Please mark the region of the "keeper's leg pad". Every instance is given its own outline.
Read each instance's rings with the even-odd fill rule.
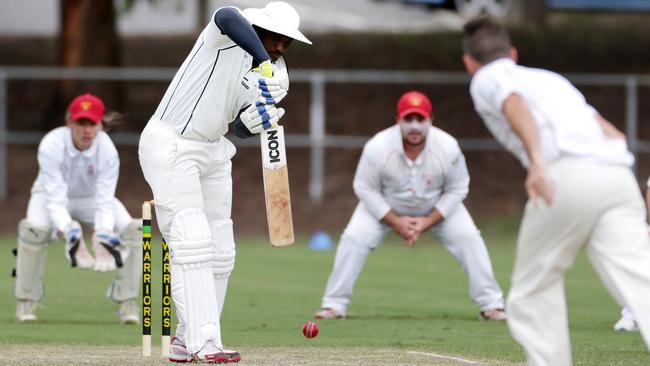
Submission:
[[[117,303],[137,298],[142,276],[142,242],[142,224],[141,220],[133,219],[119,234],[122,241],[121,245],[130,248],[130,253],[124,260],[123,267],[118,269],[114,280],[108,289],[107,296]]]
[[[134,248],[138,248],[142,246],[142,221],[139,219],[132,219],[127,226],[126,225],[119,234],[122,244]]]
[[[213,239],[216,254],[215,259],[212,264],[212,269],[214,276],[214,282],[219,315],[220,317],[224,305],[229,277],[234,268],[236,251],[235,248],[232,219],[220,220],[211,222]]]
[[[204,211],[193,208],[180,211],[172,219],[169,236],[169,245],[171,253],[171,270],[172,294],[180,320],[185,324],[185,334],[187,350],[194,355],[199,351],[222,346],[216,299],[211,264],[215,259],[214,249],[211,238],[211,233]]]
[[[17,256],[16,261],[16,280],[15,295],[17,299],[39,301],[43,295],[43,277],[48,245],[51,241],[52,229],[48,226],[43,226],[35,224],[25,219],[19,222],[18,231],[19,235]]]

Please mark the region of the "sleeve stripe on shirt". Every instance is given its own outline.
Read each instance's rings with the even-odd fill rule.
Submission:
[[[181,134],[183,134],[190,122],[193,116],[193,114],[198,104],[208,85],[215,68],[218,62],[219,57],[221,52],[222,51],[237,47],[237,45],[234,45],[229,47],[221,49],[218,50],[216,58],[211,71],[201,92],[194,106],[186,124],[183,128],[181,132]]]
[[[174,90],[170,96],[169,101],[168,99],[167,104],[165,107],[161,116],[160,115],[160,120],[163,120],[164,114],[165,116],[166,111],[170,104],[176,91],[183,80],[184,77],[186,72],[191,64],[194,58],[198,53],[202,47],[204,43],[203,40],[201,44],[199,47],[192,57],[191,58],[187,66],[183,72]]]

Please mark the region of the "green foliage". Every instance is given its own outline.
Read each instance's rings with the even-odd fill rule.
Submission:
[[[371,254],[357,283],[348,319],[341,321],[319,321],[320,335],[311,341],[301,335],[302,324],[311,318],[320,305],[320,298],[332,264],[334,252],[317,252],[308,250],[305,239],[288,248],[270,248],[264,239],[239,239],[236,268],[231,278],[222,324],[225,345],[247,349],[290,347],[300,349],[395,349],[401,352],[412,351],[430,352],[497,363],[524,362],[524,353],[511,337],[505,324],[478,322],[478,310],[468,297],[466,277],[454,259],[442,246],[427,238],[414,248],[407,248],[392,235],[383,246]],[[18,325],[14,320],[13,282],[8,276],[14,260],[9,251],[16,245],[13,237],[4,237],[0,242],[0,268],[8,269],[0,285],[0,345],[41,344],[121,346],[138,347],[141,338],[140,327],[117,325],[116,306],[103,296],[113,276],[68,268],[60,242],[52,246],[47,260],[46,279],[46,295],[38,311],[39,323]],[[612,327],[619,314],[619,308],[607,294],[584,256],[580,255],[566,282],[575,365],[645,365],[650,363],[650,358],[638,333],[622,334],[613,331]],[[519,218],[495,218],[479,222],[487,241],[497,279],[507,292],[514,255],[514,245]],[[154,266],[154,315],[160,315],[160,268]],[[160,322],[157,317],[153,324],[154,344],[159,344]],[[159,250],[155,250],[154,263],[159,264]]]

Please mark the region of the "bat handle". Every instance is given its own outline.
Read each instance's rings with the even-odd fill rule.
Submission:
[[[263,77],[272,77],[273,75],[273,69],[272,64],[270,60],[268,60],[263,62],[256,68],[253,70],[260,72]]]

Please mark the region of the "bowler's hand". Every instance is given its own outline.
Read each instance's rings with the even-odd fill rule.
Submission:
[[[538,163],[534,163],[532,161],[528,169],[528,174],[525,183],[525,187],[530,201],[533,203],[534,207],[537,207],[537,200],[542,198],[549,207],[551,205],[554,193],[554,187],[551,181],[547,178],[545,165]]]

